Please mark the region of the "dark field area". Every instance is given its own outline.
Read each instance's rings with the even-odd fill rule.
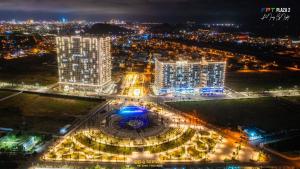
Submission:
[[[300,72],[282,71],[278,72],[266,72],[262,73],[258,72],[243,73],[235,72],[227,72],[225,79],[225,85],[228,87],[233,89],[237,91],[245,91],[247,87],[250,91],[261,91],[271,89],[275,89],[279,87],[280,85],[283,89],[286,88],[293,88],[296,84],[300,89]]]
[[[171,106],[182,111],[187,112],[194,112],[201,118],[208,122],[216,125],[222,127],[231,127],[236,129],[238,125],[247,126],[254,126],[264,130],[268,132],[281,130],[288,129],[300,129],[299,123],[300,115],[300,103],[293,100],[299,100],[300,97],[284,97],[282,98],[264,98],[250,99],[228,100],[218,100],[202,101],[180,102],[173,102],[167,103]]]
[[[0,91],[0,99],[3,98],[7,97],[8,96],[13,94],[15,92],[5,91]]]
[[[59,129],[67,124],[71,124],[74,120],[83,116],[87,114],[90,110],[102,101],[96,101],[77,99],[64,98],[60,98],[45,96],[34,94],[21,94],[16,96],[0,102],[0,127],[2,127],[32,131],[49,132],[53,133],[57,133]]]
[[[56,59],[56,55],[54,54],[46,54],[48,55],[38,56],[30,56],[28,57],[11,60],[0,60],[0,81],[15,83],[21,84],[23,82],[26,84],[35,84],[37,83],[41,85],[47,85],[55,83],[58,81],[57,68]]]
[[[298,136],[296,137],[281,141],[269,144],[267,145],[271,148],[275,150],[286,154],[292,156],[299,156],[300,154],[300,136]]]
[[[300,97],[287,97],[284,99],[286,99],[296,104],[300,104]]]

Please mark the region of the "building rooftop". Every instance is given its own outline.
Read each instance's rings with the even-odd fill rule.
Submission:
[[[225,62],[225,60],[223,59],[217,59],[213,58],[215,59],[209,58],[209,59],[203,56],[202,57],[196,56],[198,57],[194,56],[190,56],[181,54],[174,56],[157,56],[156,59],[161,62],[170,63],[174,63],[178,62],[185,61],[189,63],[208,62]]]
[[[110,36],[101,35],[89,34],[61,34],[55,37],[69,37],[67,38],[75,37],[90,38],[109,38]]]

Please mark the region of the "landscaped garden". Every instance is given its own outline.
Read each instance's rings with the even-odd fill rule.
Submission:
[[[161,109],[160,113],[155,112],[155,116],[164,116],[165,120],[164,125],[160,122],[154,123],[150,121],[157,120],[158,122],[161,118],[148,119],[151,125],[144,128],[137,128],[126,129],[116,127],[123,125],[123,120],[118,118],[122,116],[127,120],[127,118],[134,119],[132,114],[136,114],[135,118],[150,117],[151,117],[143,107],[139,107],[130,106],[124,106],[117,110],[122,111],[111,111],[104,113],[89,122],[90,126],[84,125],[84,127],[64,138],[58,140],[42,157],[43,160],[50,161],[88,161],[113,162],[132,163],[139,160],[150,159],[154,159],[160,162],[186,162],[205,161],[224,162],[225,158],[232,159],[233,150],[236,153],[235,158],[244,162],[248,162],[251,160],[258,160],[253,158],[256,151],[250,147],[240,147],[237,149],[238,144],[234,142],[224,140],[222,136],[216,132],[195,124],[175,125],[170,124],[178,122],[166,118],[168,117],[174,120],[174,116],[178,116],[177,119],[186,118],[163,109],[156,105],[157,109]],[[153,132],[151,124],[161,124],[160,132]],[[111,132],[112,128],[118,128],[119,130]],[[251,156],[244,156],[246,151]],[[112,119],[120,119],[117,121],[112,121]],[[153,113],[149,106],[150,113]],[[117,103],[113,105],[117,108]],[[215,155],[216,151],[220,154]],[[127,134],[123,134],[124,130]],[[111,122],[106,124],[106,121]],[[187,122],[187,120],[181,119]]]
[[[0,138],[0,152],[13,153],[11,152],[20,153],[33,153],[40,143],[42,143],[43,139],[43,136],[39,135],[35,135],[19,133],[10,133]]]

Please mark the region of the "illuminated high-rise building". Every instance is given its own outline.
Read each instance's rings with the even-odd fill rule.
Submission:
[[[220,62],[214,61],[210,61],[202,60],[201,65],[201,84],[200,93],[203,94],[214,94],[223,93],[224,91],[225,76],[226,62],[222,61]]]
[[[79,91],[86,91],[101,92],[105,86],[111,82],[111,51],[110,53],[111,45],[111,41],[109,37],[83,36],[61,36],[56,38],[57,52],[58,69],[59,79],[59,85],[66,91],[72,90]]]
[[[224,87],[225,70],[226,62],[214,62],[203,60],[187,59],[184,57],[176,60],[164,59],[160,57],[155,59],[155,73],[154,92],[157,94],[175,93],[190,94],[214,94],[223,93]]]

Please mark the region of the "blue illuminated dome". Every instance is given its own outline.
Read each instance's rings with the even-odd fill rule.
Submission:
[[[125,106],[121,108],[117,113],[121,118],[120,122],[119,120],[119,125],[123,128],[138,129],[142,129],[148,126],[149,124],[148,115],[147,117],[148,111],[145,107],[135,106]]]
[[[122,107],[118,112],[118,115],[125,116],[135,116],[144,115],[148,113],[148,110],[146,108],[138,106],[126,106]]]

